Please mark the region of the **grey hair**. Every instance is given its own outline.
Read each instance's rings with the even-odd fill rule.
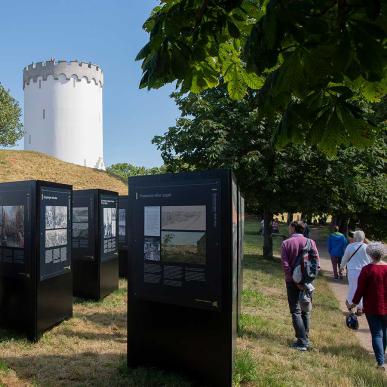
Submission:
[[[371,243],[367,246],[366,251],[366,252],[370,257],[376,261],[380,261],[386,254],[386,250],[384,245],[380,242],[375,242],[377,243]]]
[[[365,238],[365,233],[361,230],[356,230],[353,234],[353,238],[355,242],[363,242]]]

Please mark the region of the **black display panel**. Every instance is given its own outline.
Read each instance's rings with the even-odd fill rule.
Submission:
[[[51,187],[50,188],[42,187],[40,194],[40,247],[40,280],[44,280],[50,278],[61,275],[70,270],[71,258],[71,190],[67,190]]]
[[[240,191],[238,191],[238,200],[239,198],[238,205],[238,296],[237,303],[238,301],[237,316],[237,326],[238,332],[240,329],[240,321],[242,300],[243,284],[243,273],[244,251],[244,235],[245,229],[244,225],[245,217],[245,201]]]
[[[128,278],[128,263],[129,259],[128,250],[128,220],[127,222],[128,214],[128,196],[119,196],[118,203],[119,203],[118,224],[118,234],[119,238],[118,242],[119,264],[119,276],[124,278]]]
[[[72,186],[42,181],[21,181],[21,182],[0,183],[0,323],[8,328],[25,331],[29,340],[35,341],[39,339],[43,332],[72,315],[72,276],[70,264],[71,232],[71,204]]]
[[[118,201],[118,228],[119,246],[119,250],[127,250],[128,248],[128,233],[127,226],[128,204],[128,196],[119,196]]]
[[[113,196],[101,194],[100,197],[100,202],[101,234],[101,262],[106,261],[110,259],[118,257],[118,234],[117,230],[118,226],[118,201],[117,196]]]
[[[119,208],[119,243],[121,244],[125,244],[126,242],[126,209],[124,208]]]
[[[28,242],[29,238],[29,233],[28,222],[30,218],[31,204],[31,195],[25,191],[16,191],[10,192],[4,191],[0,191],[0,274],[5,276],[14,277],[26,275],[29,271],[30,266],[28,256],[26,253],[25,246]]]
[[[218,386],[231,386],[238,311],[239,270],[238,266],[240,239],[238,188],[230,170],[216,170],[201,172],[129,177],[128,229],[130,229],[128,252],[130,259],[130,279],[128,285],[128,361],[129,367],[144,366],[156,366],[188,373],[205,385]]]
[[[134,263],[136,295],[143,298],[187,306],[215,310],[219,310],[221,306],[221,297],[219,271],[221,267],[221,253],[218,247],[220,242],[220,226],[218,221],[219,217],[221,185],[219,181],[214,180],[210,182],[205,182],[182,186],[178,185],[161,186],[148,188],[142,187],[136,188],[136,204],[134,217],[139,220],[138,227],[133,231],[136,242],[135,249],[135,257],[143,256],[142,260],[137,258]]]

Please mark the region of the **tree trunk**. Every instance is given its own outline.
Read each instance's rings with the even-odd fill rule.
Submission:
[[[263,250],[263,256],[266,258],[272,258],[273,256],[273,247],[272,230],[272,226],[273,212],[267,209],[264,209],[264,226],[263,235],[264,239]]]
[[[292,221],[293,217],[293,213],[288,212],[287,215],[287,225],[291,225],[290,224]]]

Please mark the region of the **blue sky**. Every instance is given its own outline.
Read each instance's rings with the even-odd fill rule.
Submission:
[[[0,47],[1,56],[0,67],[0,81],[23,106],[22,72],[23,67],[31,63],[53,58],[69,60],[74,59],[93,62],[101,66],[104,72],[104,154],[106,166],[118,162],[128,162],[138,165],[153,166],[162,165],[160,154],[151,141],[154,135],[164,133],[175,121],[178,116],[178,110],[169,96],[173,88],[170,84],[158,90],[140,90],[138,86],[141,76],[141,62],[135,62],[134,58],[139,50],[147,42],[147,35],[142,29],[142,25],[158,1],[154,0],[113,0],[109,1],[73,0],[39,0],[35,1],[17,0],[1,0]]]

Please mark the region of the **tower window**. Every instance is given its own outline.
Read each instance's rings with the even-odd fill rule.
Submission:
[[[43,110],[43,114],[42,115],[44,120],[46,117],[46,112],[44,108]]]
[[[39,80],[39,89],[41,89],[42,82],[43,81]]]

